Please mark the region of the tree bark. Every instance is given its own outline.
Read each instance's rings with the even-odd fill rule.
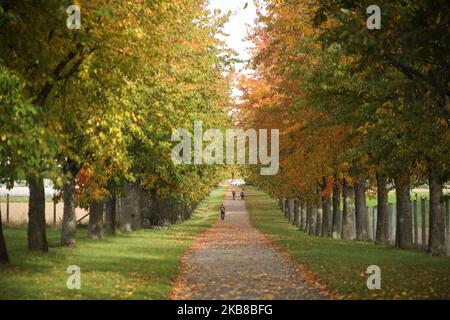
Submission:
[[[116,203],[117,197],[116,199],[116,194],[114,194],[107,200],[106,204],[105,213],[105,233],[109,235],[115,235],[116,219],[116,212],[117,214],[116,207]]]
[[[396,192],[396,212],[397,210],[396,226],[395,245],[400,248],[408,249],[413,247],[412,222],[412,217],[410,195],[410,177],[408,173],[401,172],[394,179],[395,186]]]
[[[61,246],[75,247],[76,243],[76,225],[75,202],[75,180],[72,176],[65,184],[63,190],[63,200],[64,206],[62,223],[61,228]]]
[[[356,239],[359,241],[369,241],[370,239],[369,234],[368,215],[366,203],[365,188],[365,181],[361,181],[356,183],[354,187],[355,195],[355,208],[356,230]]]
[[[289,216],[289,223],[294,223],[295,210],[294,205],[294,200],[293,198],[289,198],[289,202],[288,200],[289,206],[289,214],[288,212]]]
[[[149,216],[149,198],[148,194],[140,184],[136,183],[134,186],[135,191],[138,198],[136,212],[136,216],[133,222],[133,230],[138,230],[142,228],[144,224],[144,220]],[[176,209],[176,220],[182,220],[182,210],[177,202]]]
[[[332,233],[332,218],[330,204],[330,196],[325,194],[322,198],[322,209],[323,213],[322,232],[322,236],[325,237],[331,237]]]
[[[137,211],[137,207],[139,204],[139,198],[135,192],[134,186],[130,183],[126,183],[123,188],[123,195],[121,199],[121,205],[119,210],[120,222],[120,229],[122,233],[130,233],[133,229],[134,220],[136,216]]]
[[[320,236],[322,236],[322,230],[323,214],[322,199],[320,195],[320,193],[319,191],[317,195],[316,206],[316,222],[315,235]]]
[[[429,206],[430,220],[429,233],[428,252],[433,255],[442,256],[446,254],[445,235],[445,224],[444,215],[442,181],[438,171],[431,164],[429,167],[429,197],[430,195]]]
[[[307,212],[307,203],[303,201],[301,203],[300,214],[301,218],[300,219],[300,229],[302,230],[306,230]]]
[[[306,204],[306,215],[305,228],[305,232],[309,234],[310,234],[311,222],[311,203],[308,201]]]
[[[103,201],[95,201],[90,205],[89,212],[88,237],[95,240],[99,240],[103,238],[103,219],[104,205]]]
[[[6,243],[3,232],[2,218],[1,209],[0,207],[0,264],[5,264],[9,262],[9,258],[7,250]]]
[[[332,237],[335,238],[340,238],[341,232],[341,223],[342,219],[341,212],[341,191],[340,184],[337,178],[334,179],[333,189],[332,202],[333,200],[332,225]]]
[[[48,244],[46,234],[45,209],[45,192],[43,178],[35,176],[28,178],[29,190],[30,190],[29,205],[28,215],[29,219],[28,224],[28,249],[36,251],[48,252]]]
[[[294,199],[293,206],[294,204],[294,219],[293,224],[298,227],[299,227],[300,221],[300,210],[299,205],[300,205],[298,200]]]
[[[343,211],[342,224],[342,228],[341,239],[349,239],[354,240],[354,224],[353,213],[352,200],[353,188],[347,184],[344,178],[343,187],[343,198],[344,204]]]
[[[389,228],[388,197],[387,180],[385,175],[377,171],[376,175],[377,185],[377,215],[376,238],[376,243],[381,244],[388,244],[389,240]]]
[[[285,203],[284,210],[284,216],[287,218],[289,218],[288,213],[289,215],[289,200],[287,197],[284,202]]]
[[[316,221],[317,209],[317,205],[315,201],[311,201],[309,204],[309,223],[308,234],[313,235],[315,234],[316,228]]]

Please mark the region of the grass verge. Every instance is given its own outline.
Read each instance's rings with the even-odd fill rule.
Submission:
[[[342,296],[347,299],[450,299],[450,257],[433,257],[419,252],[403,250],[371,243],[341,240],[311,236],[293,226],[289,225],[273,199],[269,198],[266,194],[253,188],[247,187],[246,192],[246,202],[252,223],[257,228],[264,232],[272,242],[279,245],[296,260],[318,276],[322,284],[326,285],[332,292]],[[366,271],[369,265],[378,265],[381,270],[381,290],[367,290],[366,281],[369,276]]]
[[[48,229],[48,239],[51,247],[48,254],[27,251],[27,232],[25,227],[4,229],[11,262],[8,266],[0,266],[0,299],[165,299],[169,296],[171,280],[177,275],[180,256],[191,244],[197,234],[211,226],[217,218],[217,207],[224,197],[226,189],[222,187],[215,190],[199,207],[190,220],[171,226],[165,230],[140,230],[128,235],[119,235],[108,237],[100,241],[86,239],[86,230],[82,229],[77,232],[77,247],[73,249],[58,247],[60,232],[54,229]],[[78,265],[81,270],[81,290],[69,290],[66,286],[68,275],[65,270],[71,265]]]

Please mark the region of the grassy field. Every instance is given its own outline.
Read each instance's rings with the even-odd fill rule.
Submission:
[[[293,226],[288,224],[283,215],[278,208],[275,201],[262,192],[249,187],[246,191],[247,208],[250,214],[253,225],[264,232],[270,239],[292,255],[295,259],[317,275],[323,284],[327,285],[331,291],[349,299],[450,299],[450,257],[432,257],[425,254],[413,251],[401,250],[390,247],[361,242],[340,240],[310,236]],[[369,275],[365,273],[369,265],[378,265],[381,269],[381,290],[367,290],[366,282]]]
[[[59,230],[48,230],[48,237],[51,248],[49,253],[31,253],[26,248],[26,227],[5,229],[11,264],[7,266],[0,266],[0,299],[165,299],[169,293],[171,280],[177,275],[180,256],[190,245],[197,234],[210,226],[217,218],[217,207],[224,197],[226,188],[217,188],[211,195],[196,211],[191,219],[182,223],[170,226],[167,230],[141,230],[128,235],[116,235],[100,241],[94,241],[86,239],[86,230],[81,229],[77,234],[78,248],[71,249],[58,247],[59,239]],[[81,270],[81,290],[66,289],[66,268],[70,265],[78,265]]]

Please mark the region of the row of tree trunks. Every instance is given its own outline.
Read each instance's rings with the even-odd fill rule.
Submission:
[[[94,202],[90,205],[89,214],[88,237],[94,239],[102,239],[105,232],[110,235],[115,234],[118,225],[122,233],[127,233],[141,228],[146,218],[158,212],[160,219],[172,223],[190,218],[195,206],[190,206],[185,203],[176,203],[167,199],[156,199],[156,210],[151,210],[151,198],[149,193],[145,191],[137,184],[125,184],[122,197],[119,205],[115,194],[105,201]],[[45,192],[43,178],[38,176],[29,176],[28,181],[30,193],[28,216],[28,249],[33,250],[47,252],[48,248],[46,233],[45,210]],[[68,177],[63,187],[63,203],[64,203],[60,242],[61,246],[75,247],[76,241],[75,189],[74,168],[70,168],[72,172]],[[0,229],[0,261],[8,261],[8,257],[2,229]]]
[[[351,185],[344,179],[342,185],[343,210],[341,214],[341,188],[339,181],[335,178],[332,197],[332,210],[329,196],[316,197],[316,201],[310,202],[301,201],[290,199],[278,199],[279,206],[290,222],[311,235],[317,235],[328,237],[366,241],[370,241],[369,221],[366,200],[365,178]],[[430,204],[430,225],[428,247],[429,253],[433,255],[446,255],[450,253],[450,239],[446,238],[445,219],[445,206],[443,194],[443,179],[437,169],[431,166],[429,170]],[[395,245],[403,249],[410,249],[414,247],[413,236],[413,224],[410,194],[410,175],[406,172],[400,172],[394,179],[395,189],[397,201],[396,206],[397,217],[396,222]],[[377,190],[377,215],[374,238],[377,244],[389,244],[390,236],[387,177],[379,170],[376,174]],[[353,214],[353,195],[355,206],[355,211]]]
[[[149,228],[153,226],[161,226],[179,222],[190,218],[195,208],[182,201],[177,202],[172,199],[166,198],[158,198],[156,189],[147,191],[142,188],[139,183],[129,183],[124,185],[122,192],[122,196],[118,198],[114,195],[106,201],[106,205],[103,203],[93,203],[90,207],[90,217],[88,231],[88,235],[94,239],[101,239],[102,235],[102,227],[109,234],[114,234],[117,226],[122,233],[128,233],[143,228]],[[103,226],[103,209],[104,211],[105,221]]]

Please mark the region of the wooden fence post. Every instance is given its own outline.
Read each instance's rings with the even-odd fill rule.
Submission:
[[[372,209],[372,216],[373,225],[372,227],[373,231],[372,230],[373,237],[372,239],[375,243],[376,239],[376,234],[377,218],[377,206],[375,205]]]
[[[392,227],[393,229],[393,205],[392,203],[388,203],[388,241],[390,244],[393,238]],[[395,238],[394,239],[395,241]]]
[[[56,227],[56,207],[57,203],[56,200],[53,200],[53,227]]]
[[[427,246],[426,235],[426,200],[425,198],[421,198],[421,216],[422,222],[421,220],[422,230],[422,249],[425,250],[426,250]]]
[[[445,207],[446,219],[447,225],[446,223],[447,229],[447,233],[450,232],[450,198],[447,198],[445,202]]]

